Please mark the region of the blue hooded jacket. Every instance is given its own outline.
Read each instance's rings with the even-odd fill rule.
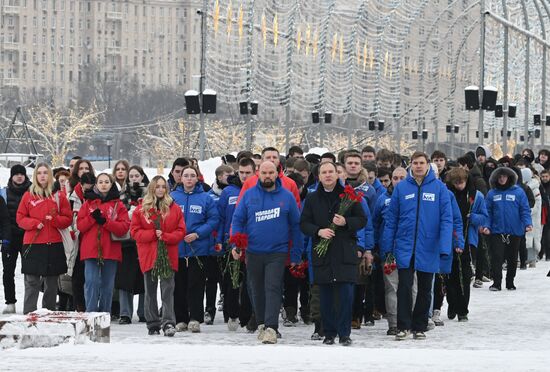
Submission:
[[[471,208],[470,217],[468,225],[468,234],[467,243],[472,246],[477,247],[479,240],[479,228],[482,227],[487,226],[488,215],[485,203],[485,199],[483,195],[480,191],[476,191],[474,202]]]
[[[374,209],[377,198],[377,194],[373,186],[370,186],[365,180],[365,182],[358,186],[354,188],[357,192],[363,192],[364,196],[364,198],[366,201],[369,207],[371,214],[374,212]]]
[[[170,193],[175,202],[181,207],[185,221],[187,234],[195,233],[200,237],[189,245],[183,241],[179,244],[179,257],[208,256],[213,243],[212,232],[218,227],[219,221],[218,211],[216,207],[216,202],[204,190],[201,184],[197,184],[193,192],[189,193],[185,192],[182,185],[178,185],[175,190]]]
[[[452,252],[457,248],[464,249],[464,239],[462,217],[461,212],[456,199],[455,195],[449,190],[449,194],[451,202],[452,208],[453,227],[452,234],[452,239],[451,254],[441,256],[440,263],[440,274],[450,274],[452,269],[452,264],[454,255]]]
[[[289,244],[293,243],[290,250],[291,262],[297,263],[301,261],[303,246],[303,237],[300,230],[300,213],[295,198],[290,192],[283,188],[280,179],[277,179],[275,190],[270,192],[264,190],[259,181],[255,186],[245,191],[235,210],[231,227],[232,233],[248,233],[248,252],[256,254],[288,253]]]
[[[521,188],[516,185],[517,179],[516,173],[512,169],[505,167],[495,169],[491,175],[490,180],[491,189],[488,193],[485,199],[488,216],[487,223],[488,227],[492,234],[509,234],[515,236],[521,236],[525,235],[525,227],[533,225],[531,216],[531,212],[525,192]],[[498,179],[500,175],[505,175],[509,177],[506,185],[502,189],[497,187]]]
[[[374,234],[374,238],[375,244],[379,246],[380,252],[380,257],[383,259],[388,252],[383,249],[384,248],[381,243],[386,232],[385,226],[385,222],[387,210],[391,200],[391,194],[386,189],[386,192],[378,198],[376,203],[375,208],[372,219],[373,223]]]
[[[371,213],[367,203],[364,198],[361,202],[361,205],[367,219],[367,224],[361,229],[357,232],[358,242],[358,246],[366,250],[372,250],[374,247],[374,232]]]
[[[229,186],[225,187],[220,196],[217,205],[220,218],[216,243],[224,244],[228,243],[230,236],[230,230],[233,216],[237,203],[237,201],[241,188],[234,184],[230,184]]]
[[[384,194],[387,190],[386,189],[382,184],[378,178],[375,178],[375,179],[372,186],[372,188],[373,186],[377,195],[376,202],[380,196]]]
[[[422,272],[435,273],[439,271],[440,256],[451,254],[453,224],[451,203],[447,187],[435,177],[433,170],[429,169],[420,186],[419,186],[410,172],[406,179],[398,184],[393,191],[390,203],[387,209],[385,221],[385,232],[381,241],[382,251],[394,253],[398,268],[409,268],[413,254],[414,256],[414,269]]]

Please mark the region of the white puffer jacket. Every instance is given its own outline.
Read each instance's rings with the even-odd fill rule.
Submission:
[[[521,169],[523,181],[532,191],[535,197],[535,204],[531,211],[531,215],[533,223],[533,230],[526,234],[526,245],[527,249],[534,248],[537,253],[540,252],[541,247],[542,227],[541,221],[542,203],[542,197],[539,189],[540,183],[538,179],[534,177],[532,172],[529,168]]]

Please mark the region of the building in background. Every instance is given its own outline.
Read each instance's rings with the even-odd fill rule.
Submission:
[[[200,1],[148,1],[128,0],[124,1],[84,0],[1,0],[0,15],[0,95],[16,97],[21,101],[30,100],[34,97],[51,97],[57,103],[63,104],[78,100],[80,87],[112,83],[117,84],[124,80],[137,82],[141,88],[174,87],[183,91],[191,87],[193,76],[200,74],[200,16],[195,13]]]

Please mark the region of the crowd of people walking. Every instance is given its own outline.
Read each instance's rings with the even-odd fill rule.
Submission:
[[[490,283],[489,291],[516,290],[516,271],[534,267],[539,259],[550,260],[550,226],[547,221],[550,198],[550,151],[542,149],[536,157],[530,148],[513,157],[494,158],[484,145],[452,161],[440,150],[429,155],[418,151],[407,157],[374,147],[318,155],[308,154],[295,145],[283,157],[276,148],[266,147],[259,155],[248,151],[223,156],[213,175],[216,181],[208,186],[196,159],[184,157],[175,158],[167,179],[159,174],[150,180],[142,167],[120,159],[110,172],[96,172],[90,161],[77,156],[70,160],[67,168],[52,169],[47,163],[36,164],[30,180],[23,165],[13,165],[7,185],[0,189],[0,233],[5,301],[4,314],[16,313],[15,271],[19,257],[24,278],[23,314],[35,311],[42,290],[42,307],[51,310],[110,313],[112,320],[124,325],[137,321],[145,323],[149,335],[173,336],[178,332],[201,333],[201,326],[212,325],[219,312],[231,332],[243,327],[263,343],[274,344],[282,336],[281,327],[295,327],[300,321],[313,327],[311,339],[330,344],[352,345],[351,331],[386,319],[388,335],[398,340],[426,338],[426,331],[445,324],[441,311],[446,296],[448,319],[468,322],[470,295]],[[160,305],[156,298],[160,282]],[[138,306],[134,313],[135,295]]]

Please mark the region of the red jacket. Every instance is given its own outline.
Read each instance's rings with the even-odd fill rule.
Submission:
[[[19,227],[25,230],[23,244],[32,244],[59,243],[63,241],[58,229],[64,229],[71,225],[72,215],[70,205],[64,193],[58,193],[59,203],[59,208],[56,202],[55,195],[46,198],[34,197],[27,190],[22,198],[17,211],[16,220]],[[36,228],[41,222],[44,226],[40,231]],[[50,221],[46,220],[46,215],[50,215],[54,218]]]
[[[133,213],[131,225],[131,236],[136,241],[137,245],[140,267],[143,273],[152,270],[157,257],[157,250],[158,240],[155,233],[156,228],[154,223],[150,220],[146,219],[140,205]],[[162,238],[166,244],[169,259],[171,266],[174,271],[178,271],[178,245],[184,238],[186,234],[186,229],[185,222],[181,209],[176,203],[172,203],[168,214],[161,223]]]
[[[278,176],[281,181],[284,188],[292,193],[296,201],[300,210],[301,204],[300,195],[296,184],[293,180],[288,177],[284,175],[284,173],[281,169]],[[251,188],[255,187],[258,181],[258,175],[254,175],[247,179],[243,185],[240,192],[237,203],[239,202],[246,191]]]
[[[78,212],[77,221],[77,227],[80,233],[80,260],[98,259],[98,246],[97,242],[98,236],[98,229],[101,229],[101,245],[104,259],[122,261],[121,245],[121,241],[111,241],[111,232],[118,236],[122,236],[129,230],[130,222],[127,210],[123,202],[119,199],[115,199],[103,202],[99,199],[93,200],[86,200]],[[97,208],[100,209],[104,218],[108,221],[101,226],[96,221],[92,216],[92,212]],[[113,218],[113,211],[116,207],[114,220]]]

